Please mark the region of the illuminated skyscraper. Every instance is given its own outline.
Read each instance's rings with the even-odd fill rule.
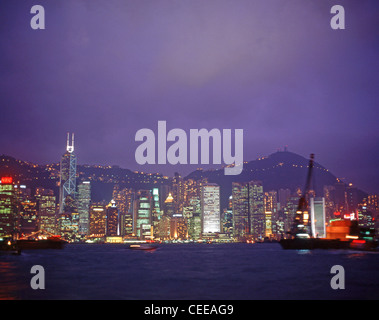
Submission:
[[[265,234],[265,219],[264,198],[263,187],[261,181],[251,181],[249,184],[249,200],[251,223],[251,233],[254,238],[263,238]]]
[[[283,209],[287,204],[287,202],[290,196],[291,196],[291,192],[290,189],[279,189],[278,194],[278,199],[280,204],[280,208]]]
[[[152,235],[150,234],[151,226],[151,219],[152,199],[152,195],[150,190],[140,190],[136,196],[136,204],[134,208],[135,210],[134,219],[135,223],[133,224],[135,229],[135,233],[139,239],[143,239],[148,237],[149,239]]]
[[[202,186],[201,206],[202,220],[202,233],[217,233],[221,232],[220,209],[220,187],[216,184],[209,183]]]
[[[1,177],[0,192],[0,237],[5,236],[10,236],[14,233],[17,226],[17,207],[16,202],[15,191],[13,183],[13,179],[10,177]]]
[[[310,200],[311,223],[312,225],[312,233],[314,237],[318,237],[322,238],[326,237],[326,230],[325,221],[326,223],[325,214],[325,198],[321,197],[313,198],[313,196]]]
[[[239,239],[246,237],[250,234],[250,227],[249,192],[249,183],[239,182],[232,182],[232,206],[233,228],[233,232],[235,237]]]
[[[250,182],[236,182],[232,184],[232,201],[233,223],[233,228],[234,236],[238,239],[243,239],[250,235],[251,235],[255,238],[260,238],[265,236],[265,215],[264,196],[262,183],[259,181],[252,181]]]
[[[56,203],[56,198],[54,195],[53,190],[40,188],[37,188],[36,197],[38,201],[38,229],[42,231],[46,231],[55,234],[56,232],[56,216],[55,212],[56,208],[55,201]]]
[[[202,231],[201,217],[200,213],[194,213],[192,217],[188,219],[188,233],[190,238],[194,240],[197,240],[201,238],[201,229]]]
[[[78,185],[78,197],[77,202],[79,218],[79,234],[85,235],[88,234],[89,230],[89,211],[91,199],[91,185],[89,181],[84,181]]]
[[[182,213],[185,197],[185,184],[182,177],[176,171],[173,181],[172,190],[173,188],[173,194],[172,194],[174,201],[174,213]]]
[[[106,209],[104,205],[94,203],[96,204],[91,204],[90,209],[90,223],[89,232],[91,236],[96,236],[100,237],[105,236],[106,222]]]
[[[163,211],[161,211],[160,203],[161,203],[160,199],[160,195],[161,193],[159,188],[153,188],[152,191],[152,209],[151,213],[152,217],[152,222],[154,237],[158,237],[157,233],[159,228],[158,229],[159,221],[160,221],[162,217]]]
[[[76,169],[77,161],[76,156],[74,153],[74,134],[72,134],[72,139],[70,144],[70,138],[68,132],[67,137],[66,151],[61,159],[60,168],[60,187],[59,210],[59,214],[64,212],[65,199],[69,194],[73,198],[75,198],[76,186]]]
[[[119,236],[120,234],[120,224],[118,210],[117,208],[114,200],[112,200],[109,204],[106,209],[106,236]]]
[[[172,217],[174,214],[175,213],[174,208],[174,201],[172,196],[170,192],[164,203],[164,212],[166,216]]]

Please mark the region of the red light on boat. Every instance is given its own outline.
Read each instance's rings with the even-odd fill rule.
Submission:
[[[356,239],[351,242],[353,243],[359,244],[363,244],[367,241],[363,240],[358,240]]]

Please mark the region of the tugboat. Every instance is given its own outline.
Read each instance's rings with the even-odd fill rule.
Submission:
[[[327,238],[318,238],[312,237],[311,222],[308,205],[308,201],[309,191],[314,163],[314,154],[311,153],[307,178],[303,194],[299,201],[296,214],[292,228],[289,234],[291,238],[279,240],[283,249],[307,250],[318,249],[337,249],[368,250],[375,250],[379,244],[375,238],[374,230],[359,228],[357,221],[352,221],[348,223],[344,221],[336,221],[336,225],[339,223],[349,228],[343,238],[337,238],[333,239]]]

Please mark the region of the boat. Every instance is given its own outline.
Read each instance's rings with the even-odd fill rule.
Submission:
[[[154,245],[146,244],[131,244],[129,247],[129,249],[133,250],[150,251],[155,251],[158,247]]]
[[[314,238],[294,238],[292,239],[281,239],[280,243],[283,249],[307,250],[318,249],[349,249],[350,241],[343,241],[336,239]]]
[[[289,236],[291,238],[279,240],[279,242],[283,249],[307,250],[318,249],[345,249],[366,251],[375,250],[378,246],[378,242],[375,238],[375,229],[362,228],[358,226],[358,222],[356,221],[343,220],[335,221],[335,228],[339,230],[343,229],[345,233],[344,234],[340,233],[336,236],[324,238],[312,237],[311,222],[308,205],[308,196],[312,175],[314,157],[311,153],[308,172],[305,188],[299,201],[295,218]]]
[[[41,230],[28,235],[23,237],[17,240],[16,239],[16,244],[22,249],[30,250],[31,249],[63,249],[68,242],[60,238],[60,236],[52,234],[43,230]]]
[[[51,237],[53,238],[41,239],[21,239],[16,242],[18,246],[22,249],[30,250],[31,249],[63,249],[65,245],[67,242],[61,239]]]

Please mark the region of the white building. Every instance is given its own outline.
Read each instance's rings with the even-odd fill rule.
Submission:
[[[201,187],[201,203],[202,225],[202,233],[221,233],[220,212],[220,187],[216,184],[207,184]]]

